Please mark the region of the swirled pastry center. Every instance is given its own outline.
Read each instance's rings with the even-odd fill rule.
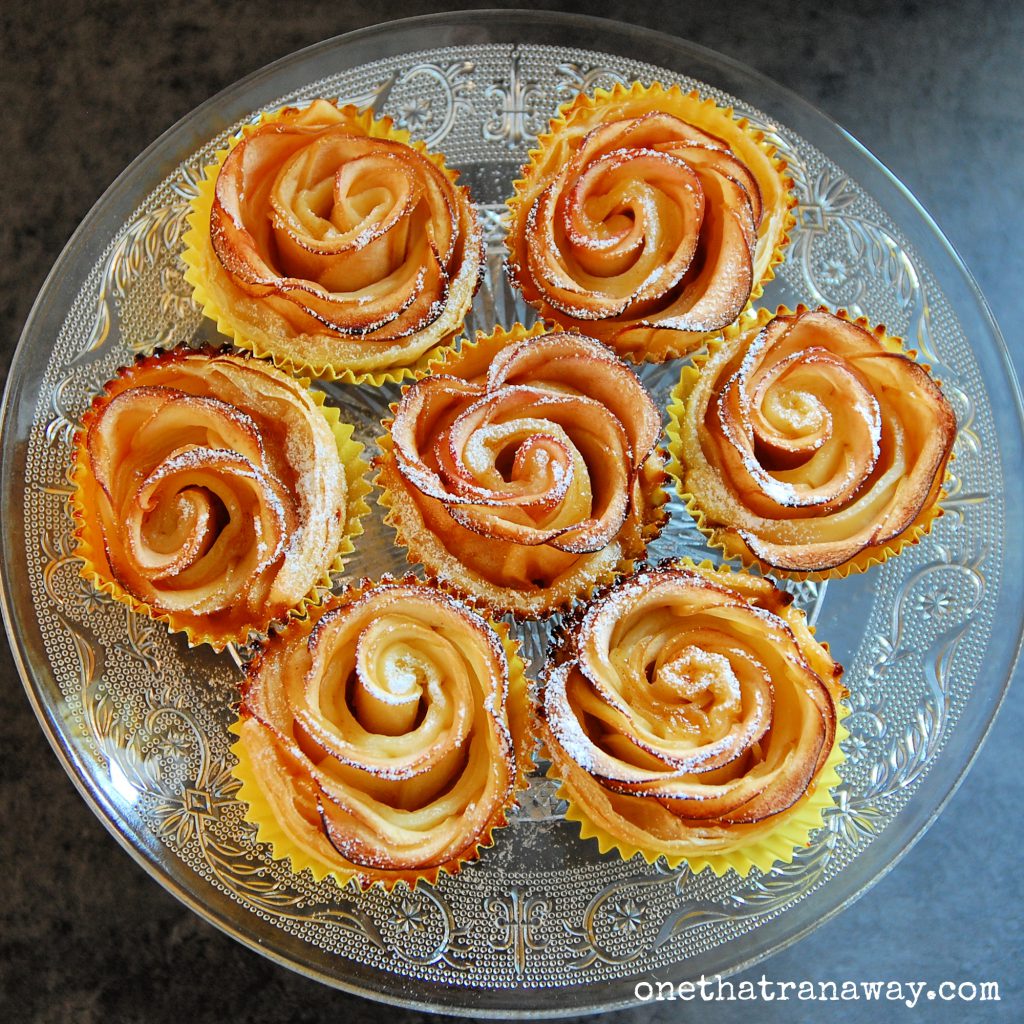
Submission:
[[[906,533],[936,501],[955,434],[955,415],[926,370],[864,328],[821,309],[776,317],[760,329],[745,330],[712,352],[678,411],[684,489],[692,493],[709,526],[724,528],[765,564],[792,571],[819,571],[837,567]]]
[[[508,658],[500,640],[484,620],[448,596],[423,585],[384,582],[326,611],[310,631],[298,630],[267,647],[249,677],[241,710],[243,738],[263,789],[290,841],[343,870],[401,873],[452,865],[470,855],[504,817],[516,776],[516,747],[506,710],[509,680]]]
[[[108,387],[111,397],[91,412],[86,438],[89,469],[99,488],[97,510],[110,572],[131,594],[158,612],[169,612],[228,636],[248,624],[257,629],[305,599],[326,573],[338,551],[344,530],[347,487],[334,436],[320,409],[301,385],[270,367],[247,359],[203,353],[173,353],[139,364]]]
[[[740,312],[750,294],[753,250],[762,207],[756,180],[723,142],[671,115],[652,113],[639,118],[606,123],[587,134],[572,159],[536,199],[528,216],[527,264],[534,280],[543,282],[547,301],[567,314],[587,321],[619,316],[682,330],[708,331],[729,325]]]
[[[511,200],[510,270],[528,300],[538,305],[544,315],[565,326],[576,326],[633,358],[660,360],[692,350],[708,333],[726,327],[738,317],[767,271],[773,248],[784,236],[785,184],[770,155],[730,114],[696,98],[658,89],[617,94],[606,102],[580,100],[551,127]],[[740,151],[706,125],[716,125]],[[684,112],[706,124],[689,123]]]
[[[489,363],[465,372],[468,378],[436,372],[411,386],[398,404],[391,430],[393,471],[435,537],[466,566],[499,587],[534,589],[545,587],[587,555],[603,552],[636,529],[649,500],[641,493],[656,457],[652,455],[660,430],[660,415],[637,377],[600,343],[578,335],[553,334],[530,337],[496,350]]]
[[[301,110],[287,108],[246,133],[225,156],[212,190],[196,207],[198,214],[208,211],[208,232],[197,231],[196,251],[188,256],[215,314],[235,331],[241,345],[296,365],[315,367],[318,376],[407,366],[459,328],[477,285],[482,253],[480,232],[468,192],[455,184],[455,175],[420,145],[407,143],[388,121],[375,121],[366,113],[320,100]]]
[[[589,815],[614,838],[653,853],[683,855],[723,851],[772,826],[769,820],[791,808],[811,790],[835,742],[839,669],[813,638],[785,595],[760,578],[665,567],[642,574],[614,588],[593,604],[563,643],[558,663],[547,673],[542,710],[554,766]]]

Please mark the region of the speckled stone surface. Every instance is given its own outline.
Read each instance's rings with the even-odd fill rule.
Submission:
[[[657,28],[720,50],[794,89],[846,127],[898,175],[929,210],[977,278],[1010,344],[1019,375],[1024,369],[1024,244],[1024,79],[1020,67],[1024,6],[1014,0],[971,2],[746,3],[722,0],[663,3],[594,2],[576,9]],[[4,640],[0,646],[0,857],[4,882],[0,913],[0,1021],[64,1024],[369,1021],[386,1017],[408,1024],[426,1015],[387,1009],[327,988],[261,958],[216,931],[162,890],[111,838],[77,795],[35,722]],[[0,228],[0,360],[4,375],[35,294],[66,239],[102,191],[140,150],[190,109],[247,72],[309,43],[381,20],[385,8],[346,0],[278,3],[67,2],[5,5],[0,13],[0,97],[6,112]],[[740,977],[782,980],[997,980],[1001,1003],[922,1003],[913,1011],[864,1003],[666,1003],[617,1014],[616,1021],[787,1021],[949,1020],[962,1022],[1024,1019],[1022,975],[1020,737],[1024,732],[1024,691],[1016,687],[968,777],[930,832],[869,894],[801,942]],[[441,5],[397,0],[386,8],[387,18],[429,13]],[[565,3],[530,6],[567,10]]]

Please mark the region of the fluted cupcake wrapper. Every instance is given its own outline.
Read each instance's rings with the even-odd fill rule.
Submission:
[[[748,310],[739,320],[709,342],[707,350],[693,356],[692,365],[683,368],[677,385],[673,388],[667,410],[669,419],[666,429],[670,459],[667,470],[685,507],[711,547],[722,552],[723,558],[738,558],[746,567],[756,567],[763,572],[781,576],[797,581],[822,581],[862,573],[882,564],[908,546],[916,544],[931,531],[936,520],[944,514],[941,504],[951,474],[946,468],[937,497],[922,508],[912,523],[896,537],[882,543],[865,547],[853,558],[835,567],[816,571],[796,571],[775,566],[756,556],[736,530],[710,520],[697,497],[685,488],[686,469],[680,423],[686,414],[686,402],[708,361],[723,347],[739,336],[760,330],[777,317],[797,315],[810,309],[799,303],[794,311],[783,304],[773,310],[766,308]],[[873,334],[888,351],[915,360],[916,352],[904,347],[901,339],[889,335],[883,325],[874,326],[864,317],[852,318],[845,309],[828,312]]]
[[[797,810],[788,812],[775,830],[764,837],[747,843],[730,852],[691,856],[683,855],[672,856],[624,842],[600,827],[589,817],[584,803],[579,800],[569,784],[563,782],[556,794],[568,803],[564,818],[579,825],[581,840],[596,839],[601,854],[616,852],[627,861],[639,853],[649,865],[663,859],[672,870],[684,864],[695,874],[708,869],[719,878],[731,870],[745,878],[754,868],[766,874],[774,865],[791,863],[798,851],[811,845],[813,833],[825,824],[825,812],[836,805],[831,790],[842,782],[838,769],[846,759],[840,745],[849,735],[848,730],[839,723],[836,742],[813,791],[802,800]],[[850,714],[849,709],[840,703],[838,710],[840,722]],[[548,777],[560,781],[553,767],[548,772]]]
[[[171,633],[184,632],[190,647],[207,644],[219,652],[232,643],[245,645],[255,635],[264,635],[272,628],[295,618],[307,618],[310,608],[322,603],[333,588],[332,576],[343,572],[346,557],[354,550],[354,539],[364,533],[361,519],[371,513],[366,498],[372,488],[368,478],[370,466],[362,456],[365,447],[353,438],[354,426],[343,421],[337,408],[326,405],[323,393],[311,389],[309,379],[298,379],[297,384],[306,390],[329,426],[334,437],[346,482],[345,526],[337,553],[309,593],[283,616],[254,620],[228,635],[208,631],[186,622],[175,612],[160,611],[131,593],[115,579],[109,569],[100,522],[87,508],[87,493],[95,484],[88,463],[85,435],[89,425],[113,396],[110,389],[134,370],[126,366],[93,402],[83,418],[83,425],[75,434],[71,478],[75,488],[71,500],[71,512],[74,523],[75,555],[83,561],[78,574],[97,591],[106,594],[132,610],[164,624]],[[136,360],[137,367],[157,361],[159,353]]]
[[[189,227],[183,237],[185,245],[181,258],[186,267],[184,278],[193,287],[193,299],[204,315],[215,323],[218,330],[237,347],[273,361],[275,365],[295,375],[340,382],[378,386],[388,383],[397,383],[424,372],[431,361],[456,341],[480,280],[478,271],[467,284],[463,312],[451,330],[410,362],[378,369],[356,370],[331,359],[309,357],[290,349],[290,341],[269,340],[231,314],[218,299],[209,285],[210,275],[222,272],[210,238],[210,222],[218,174],[231,151],[244,139],[263,126],[279,121],[291,108],[265,113],[255,124],[247,125],[222,149],[215,153],[214,162],[204,167],[188,218]],[[431,161],[459,191],[465,193],[465,187],[457,185],[458,172],[447,167],[443,155],[430,151],[422,141],[413,139],[408,131],[398,128],[388,116],[375,117],[371,109],[359,111],[356,122],[370,138],[384,139],[408,145]],[[466,240],[466,245],[480,245],[479,225],[475,236]]]
[[[393,443],[390,433],[392,419],[382,421],[385,433],[376,440],[381,454],[373,463],[378,471],[374,481],[379,488],[378,503],[385,511],[384,521],[395,530],[397,544],[407,550],[408,563],[422,566],[429,577],[459,592],[464,598],[497,614],[510,614],[520,621],[548,615],[589,599],[595,591],[632,572],[643,554],[627,557],[611,552],[603,559],[591,558],[583,569],[575,569],[541,591],[530,594],[485,580],[466,566],[428,531],[392,457]],[[475,339],[463,338],[458,348],[433,359],[424,375],[457,372],[472,364],[474,372],[484,373],[493,353],[511,344],[562,329],[540,322],[528,328],[518,322],[509,328],[497,327],[489,335],[479,330]],[[660,535],[667,520],[668,495],[663,486],[670,479],[663,468],[648,492],[642,532],[644,549]]]
[[[528,155],[528,160],[514,184],[514,193],[506,202],[513,226],[517,223],[526,194],[542,171],[541,164],[565,130],[604,107],[625,102],[650,102],[652,110],[668,113],[717,137],[727,143],[740,158],[755,152],[762,159],[767,158],[779,180],[781,196],[778,212],[759,235],[751,292],[742,312],[749,310],[775,275],[775,270],[784,260],[796,219],[792,212],[797,204],[793,179],[785,173],[788,165],[761,129],[754,127],[746,117],[736,115],[732,107],[720,107],[710,97],[702,97],[695,89],[685,93],[678,85],[665,86],[656,80],[648,87],[636,81],[629,85],[618,83],[610,89],[597,88],[591,97],[582,93],[561,106]],[[635,362],[660,362],[688,355],[719,331],[712,330],[700,335],[660,328],[659,332],[665,335],[655,355],[613,345],[622,358]],[[528,301],[549,321],[586,331],[586,324],[565,317],[547,303],[523,277],[514,258],[509,263],[509,275]],[[679,338],[674,342],[667,336],[678,332]]]
[[[561,783],[556,795],[566,801],[565,820],[579,824],[581,840],[596,840],[601,854],[616,853],[626,861],[639,854],[649,865],[662,860],[673,870],[684,864],[695,874],[707,870],[720,877],[732,870],[744,878],[755,869],[767,874],[774,865],[791,863],[798,852],[812,844],[814,833],[826,823],[826,813],[837,804],[831,791],[842,782],[839,769],[846,759],[841,744],[850,734],[842,722],[852,712],[848,704],[834,696],[837,718],[835,737],[830,753],[813,785],[794,805],[777,815],[770,831],[758,837],[740,841],[732,850],[708,853],[675,854],[625,841],[597,823],[588,810],[586,802],[560,773],[553,760],[546,771],[547,778]],[[707,575],[725,577],[720,581],[728,586],[729,577],[740,572],[729,566],[716,566],[709,560],[697,562],[689,558],[672,560],[673,565],[702,572]],[[541,743],[541,756],[550,756],[543,733]],[[812,636],[816,630],[805,621],[806,627]],[[840,687],[840,695],[849,693],[844,687]],[[818,641],[827,652],[827,643]]]
[[[481,852],[493,845],[495,833],[508,825],[507,812],[517,804],[519,794],[526,788],[535,738],[529,713],[528,684],[518,641],[513,638],[507,625],[483,615],[485,623],[499,637],[509,669],[505,710],[515,754],[516,768],[511,796],[504,806],[493,815],[482,835],[457,857],[442,864],[418,869],[385,870],[353,864],[347,869],[336,861],[329,861],[297,843],[281,825],[257,778],[250,755],[242,738],[242,720],[237,718],[228,731],[240,738],[229,747],[237,762],[230,772],[241,783],[237,798],[245,805],[244,820],[256,827],[256,842],[269,844],[273,859],[288,862],[292,871],[298,873],[308,870],[317,883],[331,877],[342,888],[353,881],[363,892],[377,884],[388,891],[403,883],[413,890],[420,883],[434,884],[442,875],[457,875],[464,865],[480,858]],[[307,620],[291,623],[277,639],[282,641],[308,635],[322,615],[333,609],[353,602],[382,584],[397,583],[441,591],[455,598],[461,597],[454,590],[410,575],[399,578],[385,576],[378,580],[363,579],[334,596],[328,603],[313,611]]]

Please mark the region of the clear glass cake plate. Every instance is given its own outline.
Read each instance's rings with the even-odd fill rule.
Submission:
[[[97,203],[67,246],[39,294],[11,368],[2,414],[2,598],[11,644],[31,702],[58,756],[96,814],[153,877],[198,913],[253,949],[328,984],[392,1003],[483,1016],[544,1016],[629,1004],[636,980],[692,979],[737,971],[798,938],[845,906],[890,868],[936,816],[977,752],[1011,676],[1020,642],[1024,601],[1024,549],[1007,534],[1006,507],[1024,508],[1021,401],[1002,339],[970,275],[912,196],[852,138],[800,98],[717,53],[649,31],[592,19],[541,13],[467,12],[379,26],[318,44],[256,73],[198,108],[144,152]],[[467,327],[473,330],[533,317],[507,285],[502,266],[503,202],[528,149],[557,106],[578,92],[634,80],[682,83],[733,106],[765,130],[788,161],[799,201],[787,260],[759,304],[823,304],[865,315],[907,339],[940,378],[960,421],[946,513],[928,538],[878,569],[847,580],[790,587],[842,664],[852,693],[846,768],[826,822],[792,864],[761,875],[713,877],[603,855],[563,820],[553,784],[536,772],[512,823],[475,865],[431,887],[362,893],[293,873],[255,841],[235,796],[228,732],[241,671],[230,656],[188,649],[182,639],[94,593],[78,576],[68,513],[70,441],[91,394],[140,351],[217,337],[192,302],[179,259],[186,213],[200,170],[227,137],[259,111],[323,95],[374,108],[444,152],[478,200],[488,244],[487,276]],[[324,388],[370,449],[393,389],[334,385]],[[405,559],[376,511],[347,568],[353,577],[406,569]],[[670,524],[649,556],[709,554],[684,509],[673,500]],[[641,370],[662,408],[681,367],[677,361]],[[542,661],[547,627],[518,628],[535,675]]]

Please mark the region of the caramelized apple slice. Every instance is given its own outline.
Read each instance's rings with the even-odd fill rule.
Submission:
[[[598,341],[574,334],[527,335],[521,330],[479,339],[430,375],[408,387],[397,405],[381,465],[386,502],[403,539],[412,528],[411,553],[449,582],[500,607],[524,610],[544,600],[541,592],[569,579],[589,561],[604,566],[644,550],[646,528],[660,518],[651,485],[661,466],[655,447],[660,431],[660,414],[634,373]]]
[[[455,871],[489,842],[492,830],[505,823],[505,813],[522,778],[526,756],[525,699],[522,666],[513,650],[486,620],[447,594],[411,578],[363,584],[334,599],[309,622],[298,622],[266,644],[248,672],[238,730],[245,759],[269,814],[278,843],[277,856],[300,854],[317,872],[330,871],[342,880],[355,876],[365,885],[436,877],[440,870]]]
[[[673,408],[673,433],[678,433],[682,484],[704,516],[704,526],[731,551],[788,573],[820,573],[858,571],[915,537],[931,522],[957,428],[953,411],[928,372],[902,352],[899,341],[823,309],[811,311],[802,307],[794,314],[785,309],[746,320],[704,359],[699,374],[686,375],[677,394],[683,401]]]
[[[651,858],[663,853],[673,862],[736,850],[781,828],[812,790],[835,744],[840,669],[814,639],[788,598],[762,579],[726,571],[670,566],[642,573],[609,589],[564,631],[553,667],[546,672],[542,706],[543,734],[555,774],[566,781],[571,807],[627,852],[637,847]]]
[[[738,317],[764,279],[786,238],[788,182],[764,141],[715,104],[673,89],[632,87],[589,99],[581,96],[556,119],[526,168],[511,202],[510,272],[526,298],[545,316],[566,327],[579,327],[630,359],[656,361],[688,353]]]
[[[348,481],[334,433],[318,402],[300,382],[273,367],[245,357],[183,350],[146,358],[111,381],[85,417],[76,464],[76,534],[89,577],[122,600],[187,632],[194,642],[207,641],[219,648],[231,640],[245,642],[251,630],[261,631],[313,597],[340,553],[347,524]]]
[[[386,119],[374,120],[370,113],[319,101],[304,109],[285,108],[245,132],[227,152],[195,202],[185,260],[208,313],[244,347],[323,376],[354,375],[379,368],[410,366],[433,348],[449,343],[468,309],[479,278],[482,256],[480,229],[467,190],[456,185],[456,175]]]

